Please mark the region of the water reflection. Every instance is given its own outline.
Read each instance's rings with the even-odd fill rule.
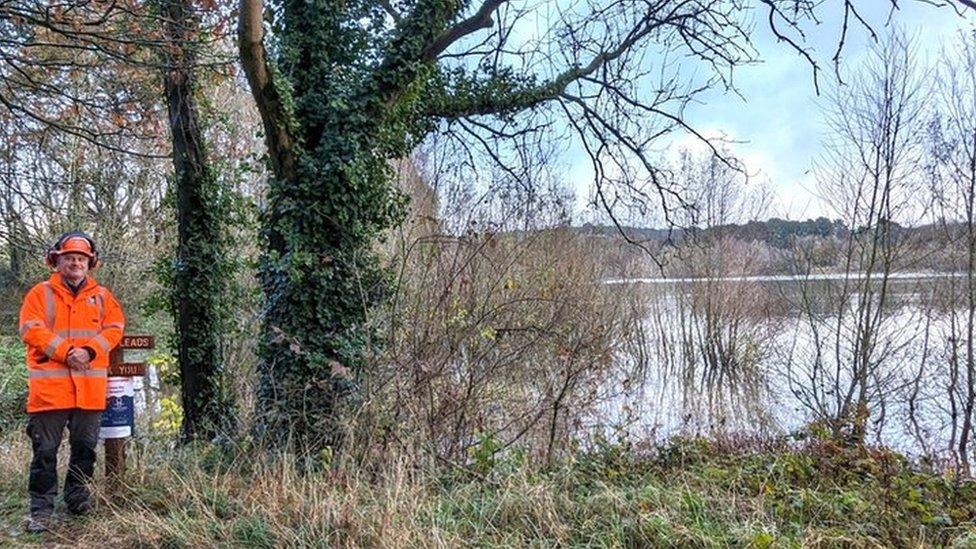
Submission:
[[[963,273],[900,273],[886,278],[861,273],[851,275],[761,276],[714,279],[638,279],[605,281],[631,296],[645,314],[635,335],[618,344],[619,379],[609,380],[604,390],[609,403],[596,417],[611,417],[610,424],[594,419],[594,428],[623,430],[644,437],[661,438],[676,434],[708,434],[743,431],[761,434],[790,433],[819,418],[842,415],[851,401],[861,396],[867,410],[866,439],[915,455],[943,455],[958,442],[961,414],[973,376],[961,354],[960,326],[967,313],[961,305],[967,281]]]

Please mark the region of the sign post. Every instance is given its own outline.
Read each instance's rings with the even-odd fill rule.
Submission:
[[[106,409],[102,416],[100,436],[104,439],[105,461],[105,475],[111,485],[115,483],[124,475],[125,465],[125,444],[132,435],[134,423],[134,388],[133,377],[145,375],[145,363],[129,363],[124,361],[124,351],[129,350],[148,350],[154,348],[154,337],[147,335],[128,335],[123,337],[119,346],[110,353],[110,363],[108,373],[108,400]]]

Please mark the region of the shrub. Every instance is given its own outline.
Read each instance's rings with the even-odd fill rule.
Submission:
[[[25,365],[25,348],[19,341],[9,338],[0,340],[0,434],[19,427],[23,426],[26,420],[27,372]]]

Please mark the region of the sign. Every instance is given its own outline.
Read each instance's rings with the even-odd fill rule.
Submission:
[[[144,361],[149,350],[155,347],[154,337],[150,335],[124,335],[119,345],[110,352],[107,405],[101,420],[100,438],[105,440],[105,472],[111,489],[125,473],[125,450],[126,440],[133,435],[135,394],[135,381],[139,380],[141,389],[142,376],[146,374],[146,365]],[[139,361],[124,362],[125,350],[129,350],[129,359],[134,360],[133,355],[139,355]]]
[[[134,394],[134,385],[132,377],[108,377],[108,394],[106,410],[102,414],[101,421],[100,438],[107,439],[125,438],[131,436],[134,423],[134,408],[133,404]]]
[[[144,376],[146,373],[146,363],[120,363],[116,364],[111,364],[108,369],[108,376],[123,376],[127,377],[136,376]]]
[[[148,335],[127,335],[123,337],[119,346],[120,349],[152,349],[155,347],[154,340],[154,336]]]

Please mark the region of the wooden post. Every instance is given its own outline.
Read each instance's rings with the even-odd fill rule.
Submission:
[[[105,474],[109,490],[113,490],[117,487],[125,472],[125,445],[127,438],[104,439],[105,461]]]
[[[135,336],[124,336],[119,346],[110,353],[110,361],[108,375],[112,377],[128,377],[141,376],[145,374],[145,363],[125,363],[124,358],[124,349],[154,349],[154,337],[145,335],[137,335]],[[104,439],[105,465],[105,472],[108,488],[113,489],[117,487],[125,472],[125,447],[129,437]]]
[[[115,489],[124,473],[125,465],[125,449],[124,444],[126,439],[112,438],[106,438],[104,441],[105,465],[105,475],[109,489]],[[121,347],[117,347],[110,352],[110,359],[109,374],[116,367],[123,363],[123,353]]]

